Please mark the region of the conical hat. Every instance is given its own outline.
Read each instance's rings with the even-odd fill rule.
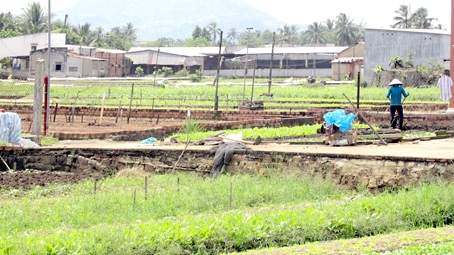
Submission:
[[[389,84],[389,86],[399,85],[403,85],[403,83],[397,79],[393,79]]]

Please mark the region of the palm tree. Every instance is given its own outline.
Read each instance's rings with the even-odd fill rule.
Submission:
[[[228,41],[233,45],[235,44],[233,43],[237,40],[238,36],[238,33],[236,29],[235,28],[231,28],[228,32],[227,37]]]
[[[345,46],[352,45],[354,41],[355,35],[355,33],[357,29],[353,23],[353,20],[349,20],[351,19],[345,15],[347,14],[341,13],[337,16],[336,27],[336,36],[338,43],[339,46]]]
[[[18,27],[20,32],[24,34],[32,34],[39,33],[47,31],[47,16],[44,11],[39,2],[32,2],[34,3],[28,4],[28,8],[25,9],[21,8],[24,12],[19,18]]]
[[[16,27],[14,23],[14,19],[11,13],[9,12],[7,13],[0,13],[0,30],[14,30]]]
[[[399,14],[399,16],[395,16],[393,19],[397,22],[392,25],[392,28],[402,28],[407,29],[411,27],[410,16],[409,7],[406,5],[400,5],[399,9],[395,11],[393,11],[397,14]]]
[[[95,47],[101,47],[104,43],[104,29],[101,27],[97,27],[95,30],[96,37],[93,43]]]
[[[137,38],[137,29],[133,28],[133,24],[131,23],[127,23],[125,27],[122,28],[123,31],[126,37],[126,39],[130,41],[130,42],[134,42]]]
[[[325,42],[324,33],[325,32],[327,28],[321,23],[314,22],[308,26],[308,28],[305,33],[306,33],[306,39],[307,43],[312,44],[317,44]]]
[[[294,25],[290,26],[286,25],[285,24],[283,28],[278,28],[279,35],[279,39],[281,43],[281,45],[284,44],[292,44],[297,41],[298,37],[298,31],[297,33],[298,28]]]
[[[85,24],[81,26],[80,24],[75,28],[73,30],[80,38],[79,44],[81,45],[88,46],[92,46],[95,41],[97,36],[95,31],[92,31],[91,28],[91,24],[87,23],[85,23]]]
[[[326,19],[325,24],[326,27],[329,31],[334,29],[335,25],[335,21],[331,19]]]
[[[428,18],[428,11],[426,8],[422,7],[420,8],[418,8],[415,13],[411,14],[410,21],[411,19],[412,28],[419,29],[429,29],[433,28],[432,25],[432,21],[437,20],[434,18]]]
[[[209,32],[213,37],[212,43],[215,44],[216,42],[217,36],[218,32],[219,34],[221,30],[220,28],[217,28],[217,23],[214,21],[212,22],[208,25],[208,30]]]

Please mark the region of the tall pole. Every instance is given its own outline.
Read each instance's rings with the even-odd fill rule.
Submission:
[[[256,70],[257,66],[257,59],[255,59],[254,62],[253,76],[252,81],[252,85],[251,98],[251,102],[252,106],[254,104],[253,101],[254,91],[255,75]]]
[[[254,28],[246,28],[248,31],[247,43],[246,54],[245,69],[244,73],[244,77],[243,94],[243,99],[242,103],[244,106],[245,102],[245,90],[246,78],[247,72],[248,56],[249,39],[250,35],[250,30]]]
[[[360,81],[361,77],[360,72],[358,72],[357,77],[357,109],[361,108],[360,107]]]
[[[156,60],[154,75],[154,86],[156,86],[156,77],[158,70],[158,61],[160,50],[160,48],[158,48]]]
[[[271,54],[270,69],[268,83],[268,94],[270,94],[272,83],[272,74],[273,64],[274,54],[275,38],[275,32],[273,32],[273,36],[272,49]]]
[[[453,50],[454,44],[454,0],[451,0],[451,36],[450,40],[451,44],[450,51],[450,76],[452,80],[452,78],[454,74],[454,48]],[[454,113],[454,97],[451,97],[448,112],[450,113]],[[451,91],[453,95],[454,93],[454,86],[451,86]]]
[[[45,95],[47,103],[45,106],[45,110],[44,129],[44,133],[46,136],[49,126],[48,128],[50,121],[50,94],[51,72],[51,0],[48,0],[48,45],[47,66],[47,84],[45,84],[46,88],[45,89],[46,93]]]
[[[316,79],[316,61],[315,57],[316,53],[316,46],[314,45],[313,61],[313,67],[314,75],[314,79]]]
[[[221,55],[223,35],[223,31],[220,31],[220,37],[219,48],[218,61],[217,72],[215,80],[216,80],[215,98],[215,102],[214,109],[216,112],[218,109],[218,87],[221,63]]]

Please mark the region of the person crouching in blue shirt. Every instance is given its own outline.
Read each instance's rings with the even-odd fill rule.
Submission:
[[[395,113],[397,110],[399,119],[398,126],[399,129],[402,130],[404,116],[403,112],[402,101],[402,94],[405,98],[409,96],[409,93],[405,91],[403,87],[401,87],[402,83],[402,82],[397,79],[393,79],[389,84],[390,87],[388,91],[386,96],[390,101],[390,123],[392,127],[392,123],[395,116]]]

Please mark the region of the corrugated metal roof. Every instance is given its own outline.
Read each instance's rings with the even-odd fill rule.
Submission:
[[[131,52],[124,54],[128,57],[131,58],[134,64],[138,64],[155,65],[156,63],[156,58],[158,61],[158,65],[183,65],[185,57],[183,56],[164,53],[158,55],[157,52],[147,50],[143,51]]]
[[[106,61],[106,59],[99,58],[87,56],[83,56],[72,52],[67,52],[68,55],[71,56],[78,58],[86,59],[95,60],[102,61]]]
[[[280,48],[278,47],[274,49],[274,54],[336,54],[348,48],[349,47],[286,47]],[[239,55],[246,55],[246,51],[248,51],[248,54],[271,54],[272,48],[250,48],[248,49],[243,49],[234,53],[234,54]]]
[[[133,47],[128,51],[129,53],[145,51],[152,51],[157,52],[159,48],[161,53],[162,52],[163,52],[176,55],[187,56],[202,56],[218,54],[219,52],[219,47],[160,47],[162,48],[154,47]],[[221,48],[221,52],[225,52],[225,47]]]
[[[430,29],[402,29],[384,28],[364,28],[367,30],[376,30],[389,31],[394,32],[392,31],[401,32],[407,32],[422,33],[439,34],[450,35],[451,33],[451,32],[446,30]]]
[[[350,63],[363,60],[365,58],[361,57],[345,57],[341,58],[338,58],[331,61],[331,63]]]
[[[104,52],[116,54],[121,53],[119,54],[123,53],[126,53],[127,51],[120,50],[114,49],[107,49],[97,48],[96,51],[99,52]]]
[[[275,54],[336,54],[348,48],[347,46],[343,47],[277,47],[273,50]],[[162,47],[159,52],[165,52],[171,54],[186,56],[202,56],[215,55],[219,54],[219,47]],[[271,48],[268,47],[264,48],[243,48],[239,50],[231,53],[238,55],[245,55],[247,50],[249,54],[271,54]],[[152,51],[157,52],[159,48],[155,47],[135,47],[128,50],[129,53],[145,51]],[[221,48],[221,53],[226,54],[226,47]],[[231,49],[228,50],[231,52]]]

